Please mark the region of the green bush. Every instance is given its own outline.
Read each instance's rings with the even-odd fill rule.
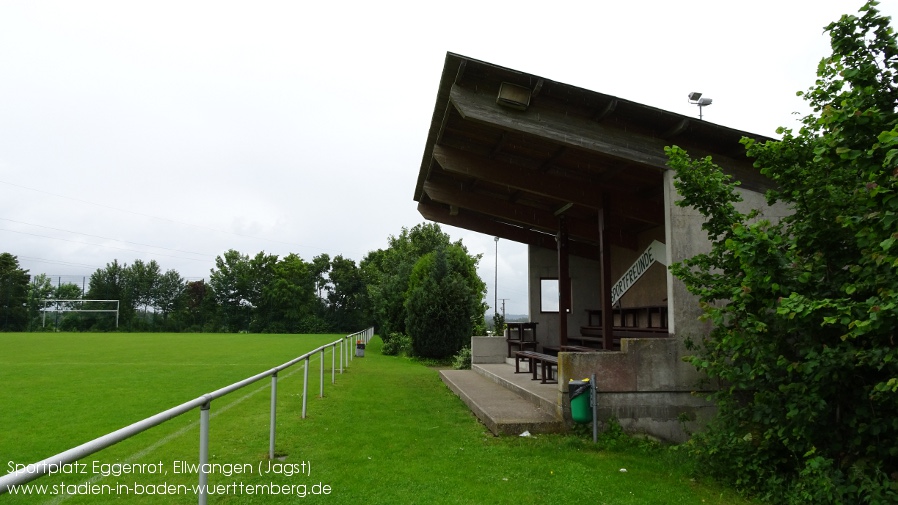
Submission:
[[[453,368],[457,370],[471,369],[472,362],[471,347],[469,346],[465,346],[454,356],[453,361]]]
[[[898,45],[888,19],[880,16],[872,1],[856,16],[845,16],[828,26],[834,54],[820,63],[815,87],[804,94],[815,113],[805,117],[799,133],[780,128],[783,140],[760,143],[744,139],[748,154],[776,187],[767,194],[768,204],[783,203],[791,211],[777,222],[760,219],[755,211],[743,214],[735,208],[741,197],[734,183],[708,158],[693,160],[678,146],[667,148],[681,200],[676,204],[701,212],[712,250],[671,266],[671,270],[700,301],[713,328],[709,336],[692,349],[691,364],[722,384],[711,396],[719,413],[705,432],[695,437],[691,446],[706,473],[734,483],[738,488],[777,503],[898,503],[898,349],[895,338],[898,316],[898,118],[895,107],[898,102]]]
[[[411,340],[409,336],[398,332],[392,332],[387,336],[382,338],[382,354],[387,355],[394,356],[402,354],[408,355],[411,351]]]

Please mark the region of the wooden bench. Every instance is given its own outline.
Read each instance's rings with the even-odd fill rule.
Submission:
[[[604,342],[604,338],[600,337],[580,335],[581,336],[569,336],[568,339],[570,341],[575,341],[579,342],[585,346],[591,344],[598,345],[600,349]],[[614,338],[612,343],[616,346],[619,346],[620,338]]]
[[[594,347],[590,347],[573,345],[563,345],[561,346],[543,346],[543,351],[549,354],[556,355],[560,352],[598,352],[602,350]]]
[[[615,348],[619,348],[621,338],[666,338],[670,336],[667,328],[645,328],[623,327],[614,327],[612,343]],[[580,336],[568,336],[568,341],[577,341],[584,345],[588,345],[592,344],[602,346],[604,341],[602,328],[595,326],[582,326]]]
[[[620,327],[646,327],[651,328],[655,327],[668,328],[668,307],[665,305],[651,305],[649,306],[636,306],[623,308],[619,307],[612,310],[613,324]],[[587,315],[590,326],[596,326],[601,324],[602,309],[587,309]]]
[[[622,327],[621,327],[613,327],[613,336],[616,338],[664,338],[670,336],[667,328]],[[598,326],[581,326],[580,331],[581,336],[586,337],[601,337],[603,334],[602,327]]]
[[[553,377],[552,365],[557,366],[558,362],[558,357],[533,351],[515,351],[515,373],[527,373],[520,371],[519,366],[521,361],[525,359],[529,362],[529,371],[532,375],[532,380],[537,380],[537,373],[536,362],[540,362],[541,374],[541,384],[554,383],[558,382]]]

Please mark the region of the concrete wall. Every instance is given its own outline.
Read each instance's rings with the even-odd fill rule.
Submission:
[[[674,172],[668,170],[665,174],[665,197],[666,219],[665,242],[667,246],[669,258],[672,263],[679,262],[698,254],[710,251],[711,246],[705,231],[701,228],[705,218],[695,209],[676,206],[674,202],[680,199],[673,184]],[[690,338],[700,338],[710,332],[710,326],[697,320],[702,313],[696,298],[687,291],[684,284],[667,272],[668,304],[670,315],[670,332],[676,334],[679,339]],[[738,211],[746,213],[753,209],[759,209],[761,213],[758,219],[766,219],[775,222],[790,213],[788,208],[781,204],[768,207],[763,194],[741,189],[737,190],[744,200],[735,205]]]
[[[663,339],[622,339],[622,351],[594,353],[559,353],[558,379],[559,416],[570,419],[567,384],[570,379],[578,380],[589,377],[595,372],[599,411],[599,421],[604,422],[613,417],[628,431],[644,433],[667,440],[682,442],[709,419],[713,412],[713,406],[694,393],[700,393],[701,376],[690,366],[679,361],[685,350],[677,338]]]
[[[484,364],[505,363],[508,350],[507,342],[505,338],[501,336],[475,336],[471,338],[472,364]]]

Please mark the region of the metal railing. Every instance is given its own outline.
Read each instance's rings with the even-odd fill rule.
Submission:
[[[212,401],[267,377],[271,377],[271,390],[269,444],[269,459],[275,458],[277,387],[278,372],[304,361],[304,373],[302,403],[302,419],[307,418],[308,376],[311,356],[321,353],[320,397],[324,397],[324,366],[325,350],[332,347],[332,385],[336,379],[336,350],[340,346],[340,374],[353,358],[357,340],[367,344],[373,335],[373,328],[368,328],[319,347],[283,364],[169,409],[70,449],[0,477],[0,494],[7,493],[12,487],[24,484],[45,475],[51,470],[76,461],[197,408],[200,408],[199,460],[198,468],[198,503],[202,505],[207,501],[207,479],[210,414]]]

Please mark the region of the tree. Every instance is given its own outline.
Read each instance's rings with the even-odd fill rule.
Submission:
[[[28,315],[32,327],[42,325],[41,317],[44,306],[44,300],[54,297],[55,288],[53,287],[51,279],[47,275],[42,273],[34,276],[28,287]]]
[[[54,316],[54,320],[58,329],[63,330],[77,330],[84,328],[83,313],[73,312],[68,312],[68,310],[75,309],[80,309],[83,307],[77,302],[60,302],[55,306],[63,313],[57,312]],[[82,296],[82,288],[76,284],[72,283],[61,283],[54,288],[52,296],[58,300],[79,300]]]
[[[154,309],[162,314],[163,320],[167,320],[169,315],[176,311],[182,299],[181,295],[185,287],[184,280],[177,271],[170,269],[160,276],[154,290],[152,300],[152,305]]]
[[[154,259],[145,264],[142,260],[138,259],[130,266],[126,270],[127,285],[130,291],[130,297],[136,306],[143,306],[145,316],[150,306],[154,304],[161,276],[161,270],[158,264]]]
[[[269,331],[274,331],[280,333],[312,333],[319,331],[325,324],[315,314],[319,303],[316,293],[316,277],[313,272],[313,266],[307,263],[298,255],[292,253],[279,260],[274,268],[274,279],[265,289],[266,302],[271,308],[272,323],[268,327]]]
[[[483,316],[485,309],[483,301],[487,285],[477,276],[476,269],[479,257],[471,257],[460,245],[452,244],[422,256],[416,263],[410,278],[406,302],[406,327],[411,338],[413,355],[432,358],[444,358],[452,356],[469,343],[475,327],[475,318],[479,320],[480,329],[484,326]]]
[[[9,253],[0,253],[0,327],[5,331],[23,331],[27,329],[28,314],[27,309],[29,276],[28,271],[20,268],[17,257]]]
[[[182,309],[178,311],[179,318],[190,331],[213,331],[218,327],[214,322],[217,312],[217,307],[211,288],[202,280],[189,282],[185,286],[181,296],[181,301],[178,305]]]
[[[221,311],[223,328],[228,331],[248,330],[251,314],[249,299],[250,297],[251,271],[249,257],[232,249],[215,258],[216,268],[211,270],[209,285]]]
[[[89,278],[87,299],[100,300],[119,300],[119,319],[122,326],[129,326],[134,318],[136,304],[132,298],[128,282],[127,264],[119,264],[116,259],[111,263],[107,263],[105,268],[96,270]],[[115,319],[108,317],[100,317],[94,315],[84,318],[89,324],[98,329],[110,330],[115,328]],[[84,308],[108,308],[108,306],[100,307],[91,307],[86,304]]]
[[[351,332],[360,330],[366,323],[367,317],[367,296],[363,276],[353,260],[338,255],[333,259],[329,276],[331,286],[328,293],[328,319],[332,330]]]
[[[266,297],[266,291],[274,282],[277,276],[276,267],[279,257],[259,251],[249,262],[249,277],[247,283],[248,292],[246,298],[252,314],[251,330],[257,332],[269,332],[268,326],[278,322],[272,306],[270,297]]]
[[[327,275],[331,267],[330,255],[323,253],[314,257],[310,267],[312,275],[314,279],[317,294],[319,298],[323,298],[322,290],[323,291],[327,283]]]
[[[743,140],[757,167],[775,183],[777,189],[768,193],[768,203],[782,202],[791,207],[791,215],[775,224],[735,210],[740,198],[733,184],[709,158],[693,160],[677,146],[668,149],[670,167],[676,170],[676,186],[683,198],[677,205],[692,206],[704,215],[712,250],[673,266],[672,270],[701,301],[707,318],[715,324],[709,336],[694,349],[693,364],[723,385],[712,396],[719,413],[707,432],[696,438],[694,447],[706,470],[749,491],[790,503],[894,503],[898,496],[898,351],[895,344],[898,325],[898,119],[898,46],[889,23],[869,1],[857,16],[845,16],[826,27],[834,53],[819,64],[816,85],[803,95],[813,108],[798,133],[781,128],[782,140],[759,143]]]
[[[449,235],[443,232],[437,223],[423,223],[417,225],[410,230],[404,227],[398,237],[389,236],[389,248],[370,252],[361,263],[361,267],[367,288],[373,316],[377,322],[380,335],[388,335],[394,332],[407,333],[405,325],[406,319],[405,303],[409,280],[414,265],[422,256],[452,243]],[[455,243],[463,248],[460,241]]]

